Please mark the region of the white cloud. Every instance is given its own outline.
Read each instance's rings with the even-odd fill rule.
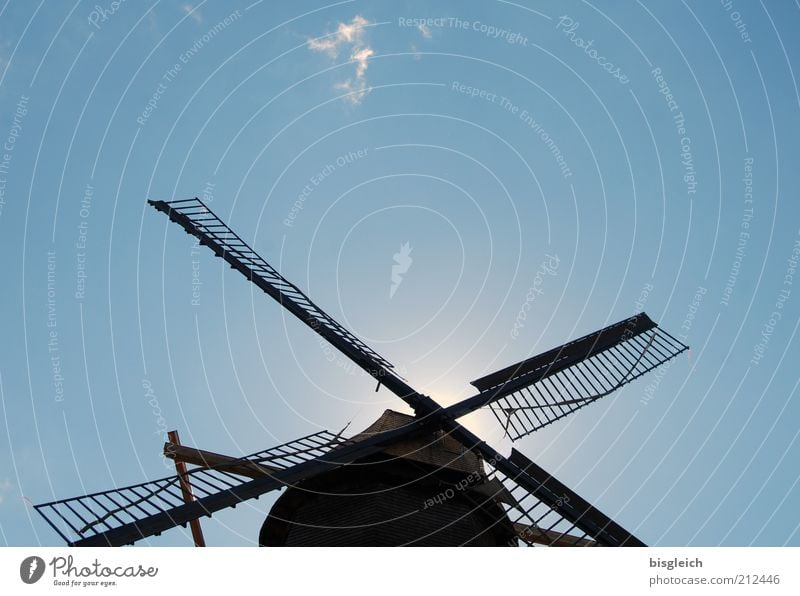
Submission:
[[[365,76],[368,66],[368,60],[374,53],[371,47],[356,48],[351,55],[351,59],[355,61],[357,66],[356,69],[356,78],[361,79]]]
[[[346,92],[345,99],[353,104],[360,104],[364,97],[369,93],[370,89],[364,79],[356,80],[350,78],[335,84],[333,88]]]
[[[335,33],[316,39],[308,39],[308,46],[310,50],[327,54],[330,58],[336,59],[342,50],[346,49],[349,53],[349,59],[354,62],[356,68],[354,77],[350,77],[336,84],[334,88],[348,92],[347,99],[352,103],[356,104],[360,103],[370,90],[366,80],[366,74],[369,64],[369,58],[374,55],[374,50],[366,44],[364,39],[365,27],[370,24],[364,17],[357,15],[348,23],[340,22]]]
[[[359,46],[363,45],[364,27],[370,23],[360,15],[356,15],[350,23],[340,22],[335,33],[316,39],[310,39],[307,44],[311,50],[325,52],[332,58],[336,58],[341,47],[345,45]]]

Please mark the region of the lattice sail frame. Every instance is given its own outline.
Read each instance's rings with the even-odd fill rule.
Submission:
[[[506,434],[513,440],[526,436],[610,394],[687,350],[687,346],[659,327],[646,314],[642,313],[560,347],[477,380],[471,383],[488,396],[487,405],[503,427]]]
[[[107,532],[132,524],[140,523],[156,514],[168,512],[185,504],[181,488],[181,478],[188,479],[196,500],[219,494],[249,482],[251,478],[226,472],[223,466],[195,468],[182,475],[175,475],[152,481],[33,506],[69,545],[80,546],[84,540],[92,540]],[[348,442],[340,435],[327,431],[322,431],[233,461],[230,465],[246,462],[259,464],[277,473],[320,457]]]
[[[208,245],[216,255],[228,261],[246,277],[278,301],[316,331],[324,336],[331,334],[337,339],[336,346],[349,348],[348,355],[359,361],[366,361],[371,369],[393,369],[393,365],[345,328],[319,307],[300,289],[284,277],[245,242],[223,221],[200,200],[195,198],[167,202],[163,201],[148,201],[151,206],[169,215],[170,219],[180,224],[186,232],[199,238],[201,244]]]
[[[492,526],[484,529],[487,533],[494,525],[510,523],[515,534],[509,546],[518,546],[520,542],[528,546],[573,547],[620,546],[647,546],[637,538],[521,453],[513,449],[508,459],[484,461],[488,472],[480,487],[481,499],[474,501],[476,507],[483,507],[492,502],[502,508],[504,514],[497,518]],[[510,462],[517,472],[509,474],[501,470]]]
[[[582,530],[561,515],[558,510],[558,506],[549,506],[515,483],[501,472],[494,470],[489,476],[489,480],[498,479],[518,505],[512,506],[502,503],[504,510],[516,532],[517,539],[528,546],[599,546],[589,533]],[[570,498],[564,494],[564,499]]]
[[[491,471],[488,477],[490,481],[497,480],[507,495],[502,501],[519,540],[530,546],[583,547],[605,546],[624,547],[641,547],[646,545],[567,486],[518,451],[512,448],[508,461],[514,464],[518,472],[516,476],[507,474],[499,469],[506,466],[489,466]]]

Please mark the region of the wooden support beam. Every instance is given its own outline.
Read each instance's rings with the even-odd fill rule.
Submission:
[[[176,459],[175,466],[179,476],[179,480],[183,496],[184,502],[189,504],[195,501],[185,463]],[[205,541],[200,524],[199,519],[192,519],[189,523],[193,538],[195,547],[205,547]],[[180,440],[177,430],[173,430],[168,432],[169,441],[176,446],[180,446]]]
[[[519,523],[514,523],[513,526],[517,535],[524,540],[538,544],[546,545],[554,547],[582,547],[597,546],[597,542],[593,540],[578,537],[551,530],[547,530]]]
[[[167,441],[164,445],[164,456],[184,464],[190,464],[205,468],[218,469],[227,472],[251,478],[259,478],[275,473],[277,469],[240,458],[236,458],[186,446]]]

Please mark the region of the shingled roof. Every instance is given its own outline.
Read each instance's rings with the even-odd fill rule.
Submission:
[[[404,439],[386,446],[383,450],[386,454],[434,466],[438,469],[445,468],[468,474],[476,474],[485,475],[482,459],[457,441],[441,431],[437,431],[430,434]],[[378,433],[399,428],[414,423],[415,417],[388,409],[366,429],[349,440],[356,441],[363,440]]]

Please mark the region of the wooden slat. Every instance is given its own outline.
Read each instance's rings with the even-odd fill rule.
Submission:
[[[175,465],[178,475],[183,498],[186,505],[195,501],[185,462],[175,459]],[[200,524],[199,519],[193,519],[189,523],[195,547],[205,547],[205,541]],[[180,447],[180,440],[177,430],[168,431],[168,438],[173,446]]]
[[[177,462],[183,462],[205,468],[211,468],[251,478],[259,478],[276,473],[277,469],[241,459],[219,454],[212,452],[176,444],[172,442],[165,442],[164,447],[164,456]]]
[[[513,526],[515,531],[520,538],[528,542],[556,547],[584,547],[597,546],[597,543],[593,540],[578,537],[551,530],[544,530],[540,528],[519,523],[514,523]]]

